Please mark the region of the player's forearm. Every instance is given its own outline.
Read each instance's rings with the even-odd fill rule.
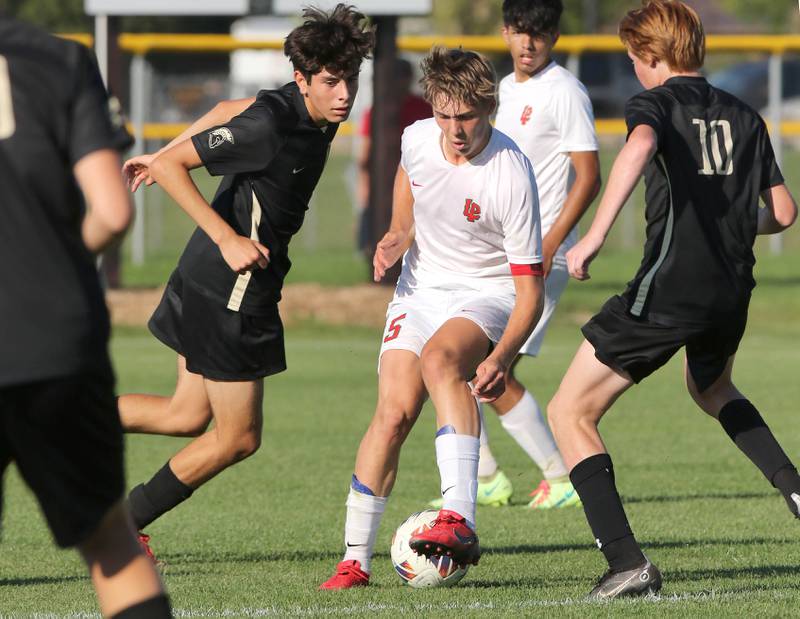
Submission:
[[[562,210],[558,217],[543,238],[543,245],[548,252],[554,253],[567,237],[572,229],[576,226],[598,194],[601,184],[599,171],[593,175],[578,175],[567,196]]]
[[[793,197],[785,185],[777,185],[763,192],[761,197],[765,204],[764,208],[759,207],[757,233],[761,235],[780,233],[792,225],[797,217],[798,209]]]
[[[199,191],[193,181],[187,168],[182,164],[167,157],[161,156],[151,164],[151,174],[155,180],[167,193],[218,246],[225,236],[236,233],[231,227],[208,203]]]
[[[197,120],[166,145],[159,150],[157,155],[201,132],[216,126],[226,123],[249,107],[255,100],[254,96],[250,98],[224,101],[219,103],[207,113]]]
[[[516,292],[516,301],[503,335],[495,347],[490,356],[495,358],[505,367],[509,367],[518,354],[521,347],[530,335],[541,317],[544,301],[544,289],[543,278],[539,276],[515,276]],[[528,281],[519,281],[523,279]]]
[[[604,242],[618,215],[630,196],[639,181],[646,166],[655,152],[655,143],[644,143],[631,140],[625,145],[613,164],[606,188],[587,236],[593,236]]]
[[[414,224],[413,210],[414,200],[407,174],[400,165],[396,174],[393,191],[393,202],[392,215],[389,231],[406,238],[411,234]]]
[[[110,246],[123,238],[128,228],[127,223],[121,226],[105,220],[92,211],[87,213],[82,222],[82,238],[85,245],[90,252],[96,255],[101,253]]]
[[[116,150],[104,149],[89,154],[82,158],[75,164],[73,171],[84,196],[87,208],[82,224],[82,238],[87,248],[93,253],[99,253],[124,235],[132,220],[133,213],[130,199],[119,173],[120,158]]]

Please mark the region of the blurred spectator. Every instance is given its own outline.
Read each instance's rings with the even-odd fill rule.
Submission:
[[[370,159],[372,108],[368,108],[362,116],[359,131],[361,144],[357,157],[356,203],[358,210],[357,247],[370,261],[374,250],[374,240],[371,233],[372,214],[368,208],[369,202],[369,163]],[[403,98],[400,110],[400,121],[397,128],[401,131],[416,121],[432,117],[433,113],[430,105],[421,97],[411,92],[414,70],[412,64],[404,59],[396,58],[394,69],[394,76],[397,81],[397,91]]]

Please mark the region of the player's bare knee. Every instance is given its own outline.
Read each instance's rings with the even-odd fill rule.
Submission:
[[[403,442],[413,426],[416,416],[411,408],[398,402],[383,402],[378,408],[375,417],[375,421],[379,431],[388,441],[392,442],[398,440]]]
[[[245,459],[252,455],[259,449],[261,442],[261,437],[259,433],[252,431],[247,431],[225,442],[220,450],[220,463],[227,466]]]
[[[426,347],[422,352],[420,359],[422,377],[426,385],[434,385],[457,376],[459,372],[458,365],[458,358],[454,351],[448,348],[442,347],[428,348]]]

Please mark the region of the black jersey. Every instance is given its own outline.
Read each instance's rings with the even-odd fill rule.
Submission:
[[[82,242],[81,225],[84,209],[83,198],[73,174],[73,165],[86,155],[101,149],[127,147],[131,140],[118,117],[112,122],[108,98],[91,51],[77,43],[60,39],[21,22],[0,17],[0,387],[101,369],[110,369],[106,349],[110,325],[94,259]]]
[[[783,182],[773,152],[765,124],[758,114],[733,96],[712,86],[702,77],[673,77],[660,86],[636,95],[626,105],[626,121],[629,133],[638,125],[649,125],[655,131],[658,143],[656,155],[646,168],[646,239],[642,263],[635,277],[629,284],[624,296],[631,315],[666,324],[705,324],[746,310],[754,283],[752,272],[755,261],[752,248],[756,235],[760,192]]]
[[[282,284],[291,264],[288,257],[289,241],[302,225],[311,195],[322,173],[330,145],[339,125],[330,124],[321,129],[312,121],[297,85],[290,83],[277,90],[261,90],[250,107],[225,125],[206,130],[192,138],[195,148],[208,171],[213,175],[224,175],[211,206],[233,227],[238,234],[260,240],[270,251],[268,267],[240,275],[230,269],[217,246],[200,228],[196,229],[180,259],[179,269],[185,280],[231,310],[254,314],[268,313],[280,298]]]

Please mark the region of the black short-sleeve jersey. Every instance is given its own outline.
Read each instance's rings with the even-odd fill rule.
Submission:
[[[131,141],[118,116],[111,118],[109,100],[91,51],[80,44],[56,38],[30,25],[0,17],[0,212],[0,387],[95,370],[110,371],[107,353],[108,316],[94,261],[82,241],[81,224],[84,211],[83,198],[73,174],[73,165],[94,150],[127,148]]]
[[[783,182],[771,145],[765,124],[757,113],[733,96],[712,86],[702,77],[681,76],[669,79],[663,85],[636,95],[626,105],[626,119],[629,135],[639,124],[652,127],[657,137],[657,153],[645,169],[646,197],[646,239],[642,264],[624,294],[631,315],[666,324],[690,323],[705,324],[746,310],[754,283],[752,271],[755,260],[752,249],[756,234],[760,192]]]
[[[205,294],[235,311],[258,314],[270,311],[269,306],[279,301],[283,281],[290,267],[288,248],[290,239],[301,227],[313,191],[323,171],[330,145],[338,127],[335,123],[319,129],[309,115],[303,98],[295,82],[276,90],[261,90],[250,107],[225,125],[206,130],[191,139],[205,166],[212,175],[224,175],[211,206],[241,235],[256,238],[270,249],[269,266],[241,276],[230,269],[213,241],[199,228],[195,230],[179,262],[179,269],[182,275]]]

